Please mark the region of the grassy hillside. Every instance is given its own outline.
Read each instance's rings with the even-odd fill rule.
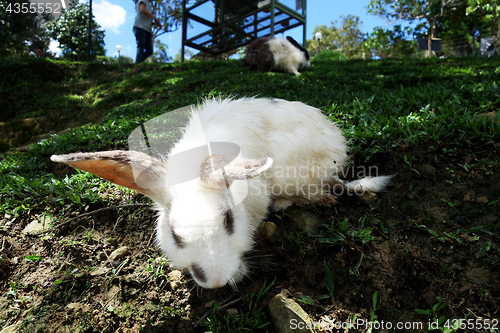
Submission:
[[[188,63],[184,65],[110,65],[63,63],[40,59],[3,59],[0,64],[0,75],[5,78],[1,93],[5,112],[0,115],[2,122],[25,122],[38,124],[25,127],[19,124],[17,133],[13,126],[2,129],[2,141],[13,146],[21,145],[41,134],[61,130],[90,122],[102,124],[106,121],[120,119],[125,115],[131,118],[138,112],[148,119],[160,113],[198,102],[203,98],[221,96],[257,96],[298,100],[322,109],[343,127],[349,136],[360,141],[375,140],[377,144],[389,146],[390,141],[413,140],[427,136],[437,140],[456,136],[457,127],[466,126],[471,135],[470,139],[489,140],[495,134],[488,124],[479,124],[471,117],[476,113],[496,111],[500,91],[496,83],[498,78],[497,59],[466,58],[454,60],[429,60],[343,61],[319,61],[299,78],[277,74],[251,73],[237,61],[199,63]]]
[[[500,136],[500,58],[476,58],[364,61],[317,61],[299,77],[282,73],[253,73],[236,61],[192,62],[181,64],[104,65],[58,62],[45,59],[8,59],[0,59],[1,97],[0,128],[0,235],[0,330],[17,322],[19,331],[53,330],[96,332],[135,331],[141,328],[151,331],[205,331],[272,330],[266,306],[271,297],[281,292],[298,301],[314,320],[344,321],[354,317],[372,321],[427,322],[434,318],[488,320],[497,318],[500,295],[499,280]],[[127,149],[127,137],[138,125],[161,114],[212,97],[242,97],[246,96],[268,97],[299,101],[318,108],[341,128],[350,143],[353,165],[377,166],[380,174],[397,174],[393,188],[370,201],[342,196],[335,206],[295,208],[267,217],[277,228],[276,236],[259,240],[260,277],[252,277],[261,289],[254,290],[250,280],[242,284],[236,296],[230,288],[201,292],[170,268],[153,243],[155,215],[148,207],[115,208],[58,226],[79,214],[124,204],[151,203],[147,198],[93,176],[50,162],[49,155],[85,151]],[[191,328],[204,313],[206,302],[227,300],[228,295],[242,300],[236,303],[237,317],[219,310]],[[312,218],[321,226],[313,232],[303,232],[295,222],[298,216]],[[105,260],[113,250],[127,245],[130,254],[113,266]],[[22,231],[34,221],[41,221],[52,230],[35,235]]]

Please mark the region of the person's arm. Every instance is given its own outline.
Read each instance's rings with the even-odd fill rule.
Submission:
[[[139,5],[140,12],[149,17],[153,19],[155,23],[154,24],[161,27],[161,25],[158,18],[156,17],[146,9],[145,5],[142,1]]]

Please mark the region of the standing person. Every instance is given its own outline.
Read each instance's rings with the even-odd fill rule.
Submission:
[[[151,29],[153,22],[157,27],[161,28],[162,26],[158,18],[153,15],[151,8],[151,4],[153,0],[138,0],[136,3],[136,8],[137,14],[134,25],[133,30],[134,34],[136,38],[137,48],[136,63],[141,63],[150,56],[153,52],[153,48],[152,33]]]

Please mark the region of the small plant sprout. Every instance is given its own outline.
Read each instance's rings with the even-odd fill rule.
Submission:
[[[8,297],[9,296],[13,296],[15,304],[16,303],[21,305],[19,306],[24,306],[27,302],[31,302],[31,297],[27,296],[21,296],[18,291],[17,287],[15,286],[14,282],[10,281],[9,282],[9,283],[11,290],[7,292]]]
[[[403,157],[406,164],[408,164],[411,170],[415,172],[415,173],[419,175],[420,174],[419,171],[414,168],[413,169],[413,164],[416,160],[416,156],[409,157],[406,155],[403,156]]]
[[[480,297],[481,301],[485,301],[486,299],[483,289],[484,288],[479,288],[478,291],[478,293]]]
[[[371,227],[363,228],[366,216],[360,218],[358,223],[362,226],[360,229],[355,229],[352,225],[348,224],[349,220],[348,218],[344,218],[342,222],[336,223],[334,221],[329,225],[324,224],[324,227],[326,227],[327,231],[318,235],[317,235],[319,243],[325,243],[334,244],[337,242],[342,242],[351,241],[355,242],[358,241],[365,244],[377,238],[371,235],[372,231]]]
[[[159,257],[152,257],[148,259],[146,267],[144,269],[144,273],[147,275],[146,280],[148,281],[155,280],[159,281],[159,288],[161,289],[166,286],[166,282],[168,282],[168,279],[166,275],[166,270],[167,272],[169,262],[167,258],[163,255]]]
[[[264,282],[262,286],[259,290],[258,292],[254,292],[250,293],[250,303],[249,308],[251,309],[255,309],[260,299],[269,291],[271,287],[275,284],[276,278],[268,285],[266,285],[268,280],[264,280]],[[256,298],[255,299],[255,300],[252,299]]]
[[[330,297],[332,304],[335,304],[334,293],[335,286],[334,279],[333,275],[330,269],[326,263],[325,261],[324,265],[325,271],[325,284],[329,292]]]
[[[460,236],[462,229],[458,229],[454,231],[450,232],[446,232],[438,234],[436,231],[429,229],[428,231],[432,236],[432,238],[434,238],[442,242],[446,242],[447,241],[458,244],[463,244],[463,242]]]
[[[18,291],[15,285],[12,281],[9,281],[10,286],[11,290],[7,292],[7,295],[11,295],[15,297],[13,298],[17,298],[18,295]]]
[[[355,269],[349,269],[349,274],[352,275],[359,276],[359,269],[361,265],[365,255],[364,253],[361,253],[360,258],[355,267],[353,268]]]
[[[377,306],[377,293],[376,291],[373,295],[372,300],[372,307],[370,311],[370,318],[372,322],[376,322],[377,320],[377,315],[375,315],[375,311],[377,310],[376,304]]]
[[[34,261],[40,261],[44,259],[44,258],[39,256],[33,255],[29,255],[24,257],[24,260],[36,262]]]
[[[314,300],[310,297],[306,295],[299,295],[297,299],[297,301],[301,302],[305,304],[313,306],[314,304]]]
[[[459,164],[461,163],[457,164],[462,167],[465,171],[469,172],[469,171],[471,167],[471,165],[470,165],[466,162],[463,164]]]
[[[415,309],[415,312],[422,315],[433,316],[433,322],[431,323],[432,327],[441,331],[445,333],[449,333],[456,332],[460,328],[460,324],[461,320],[452,319],[452,321],[445,316],[439,316],[439,312],[449,304],[440,297],[436,295],[436,299],[439,301],[430,309],[425,310],[421,309]]]
[[[446,205],[450,206],[448,207],[453,207],[455,206],[454,203],[450,201],[451,200],[444,198],[439,199]]]
[[[374,328],[374,326],[373,324],[378,322],[377,317],[377,315],[375,315],[375,311],[377,310],[376,306],[377,302],[377,292],[375,292],[372,298],[372,306],[370,312],[370,321],[368,327],[367,333],[372,333]]]

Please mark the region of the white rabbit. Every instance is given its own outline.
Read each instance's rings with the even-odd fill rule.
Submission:
[[[347,146],[341,131],[317,109],[301,103],[275,99],[244,98],[237,100],[208,100],[194,110],[181,138],[169,152],[168,159],[152,157],[138,151],[115,151],[53,155],[51,159],[95,174],[114,183],[134,189],[153,199],[159,210],[157,229],[158,244],[177,268],[189,270],[197,283],[204,288],[217,288],[229,284],[234,285],[249,272],[243,256],[252,249],[255,230],[265,217],[271,204],[275,209],[283,209],[294,203],[331,204],[340,190],[360,191],[383,191],[390,181],[391,176],[368,177],[349,183],[338,179],[347,161]],[[196,179],[177,182],[170,176],[180,171],[196,171]],[[195,158],[176,158],[196,151]]]
[[[245,65],[249,66],[253,70],[266,72],[271,71],[277,71],[291,73],[296,75],[300,75],[299,70],[310,68],[309,55],[307,50],[301,46],[291,37],[286,37],[286,39],[266,37],[261,37],[251,42],[246,49],[246,57],[244,61]]]

